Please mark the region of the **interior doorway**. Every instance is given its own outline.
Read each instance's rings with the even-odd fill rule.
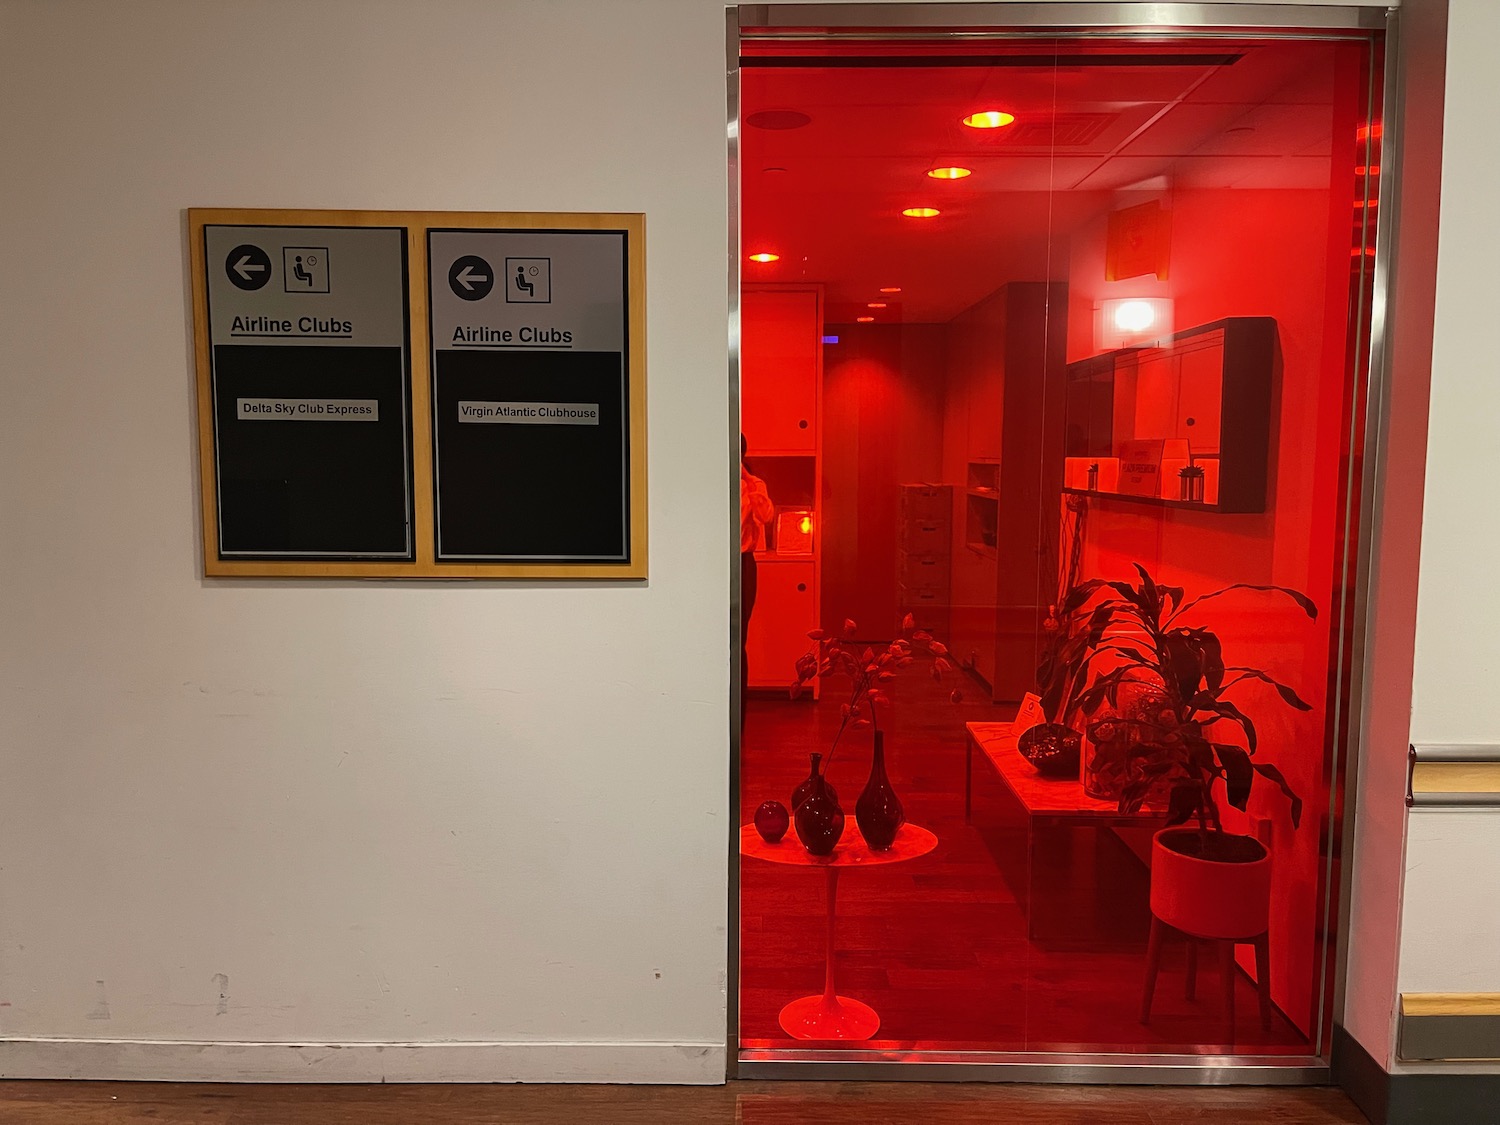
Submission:
[[[878,8],[847,16],[857,32],[764,25],[738,39],[736,170],[742,530],[746,673],[735,782],[738,802],[736,1045],[742,1062],[1004,1062],[1279,1067],[1315,1076],[1326,1064],[1335,990],[1342,758],[1348,737],[1350,563],[1358,516],[1381,137],[1382,32],[1356,11],[1343,27],[1130,29],[876,27]]]

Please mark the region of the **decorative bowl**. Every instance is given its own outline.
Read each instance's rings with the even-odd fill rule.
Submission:
[[[1081,737],[1078,732],[1060,724],[1044,723],[1029,728],[1020,735],[1017,744],[1019,754],[1042,775],[1053,777],[1078,776],[1080,767]]]

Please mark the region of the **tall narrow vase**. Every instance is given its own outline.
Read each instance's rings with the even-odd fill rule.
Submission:
[[[905,820],[903,807],[890,783],[885,766],[882,731],[874,733],[874,745],[870,777],[856,804],[855,816],[859,829],[867,843],[873,850],[882,851],[890,848]]]

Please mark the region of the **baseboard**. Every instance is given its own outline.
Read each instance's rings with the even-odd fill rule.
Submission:
[[[1390,1090],[1390,1075],[1343,1026],[1335,1025],[1331,1053],[1331,1066],[1334,1083],[1343,1090],[1373,1125],[1387,1125]]]
[[[726,1049],[724,1044],[487,1042],[289,1044],[262,1042],[115,1040],[47,1038],[0,1038],[0,1078],[143,1081],[361,1083],[402,1082],[492,1083],[529,1082],[717,1084],[726,1080]]]
[[[1415,1072],[1409,1067],[1396,1074],[1390,1073],[1341,1027],[1336,1027],[1332,1055],[1334,1081],[1341,1086],[1373,1125],[1487,1125],[1500,1119],[1500,1071],[1442,1070],[1436,1067]]]

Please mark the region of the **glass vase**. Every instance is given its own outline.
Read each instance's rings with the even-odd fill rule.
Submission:
[[[809,853],[815,856],[828,856],[833,852],[843,832],[846,817],[820,773],[814,773],[811,791],[794,812],[793,821],[798,838]]]
[[[815,779],[821,777],[821,762],[823,756],[819,753],[811,753],[810,758],[811,762],[809,776],[795,788],[791,801],[791,808],[794,813],[813,791]],[[836,789],[824,779],[824,783],[829,794],[836,803],[838,799]]]
[[[856,804],[855,815],[860,832],[871,849],[881,851],[891,847],[905,819],[903,807],[890,782],[886,771],[883,744],[883,731],[874,733],[874,744],[870,777]]]

